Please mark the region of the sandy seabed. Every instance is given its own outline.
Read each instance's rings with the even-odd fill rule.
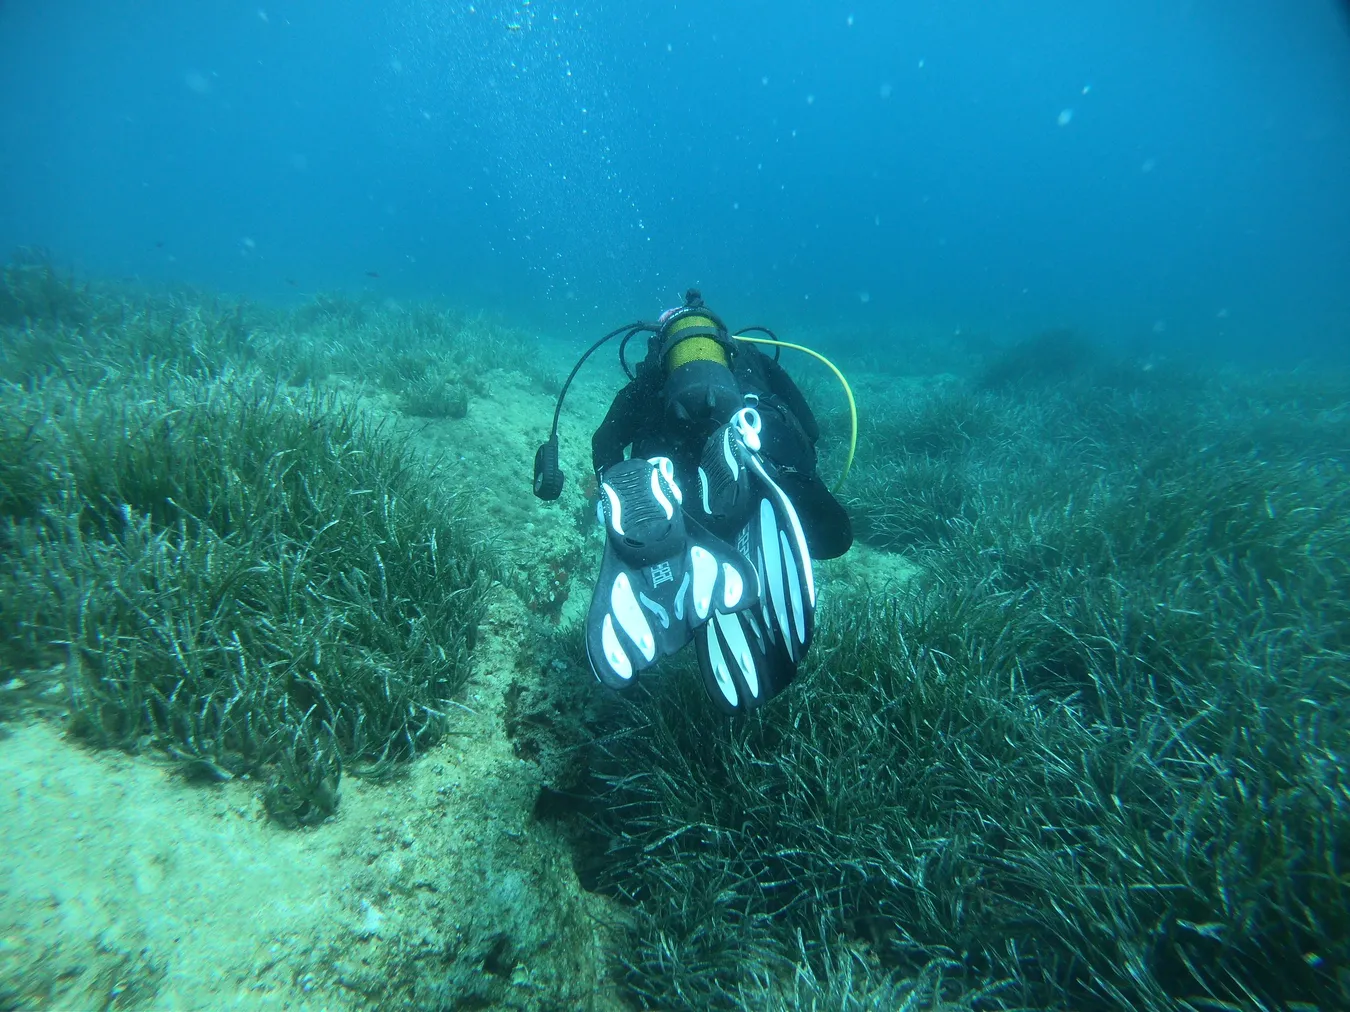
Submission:
[[[393,780],[379,783],[344,776],[337,816],[312,829],[287,831],[266,818],[256,783],[242,779],[213,785],[187,781],[172,765],[111,751],[93,751],[65,735],[58,721],[36,719],[10,726],[0,742],[0,1008],[313,1009],[455,1007],[520,1009],[617,1007],[610,984],[612,940],[606,927],[621,918],[607,900],[581,889],[562,830],[533,816],[545,773],[515,754],[505,724],[511,688],[537,680],[538,671],[521,670],[520,645],[531,633],[521,597],[502,585],[476,649],[474,671],[450,736]],[[520,419],[549,419],[553,402],[518,376],[502,373],[464,419],[422,427],[417,439],[458,473],[464,494],[479,496],[491,526],[511,529],[507,547],[518,551],[550,530],[527,491],[533,444]],[[573,475],[586,449],[579,438],[573,448]],[[520,488],[518,498],[500,494],[507,481]],[[568,542],[579,539],[572,522],[564,525]],[[571,421],[569,435],[587,424]]]

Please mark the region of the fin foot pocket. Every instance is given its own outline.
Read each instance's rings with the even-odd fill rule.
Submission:
[[[715,432],[705,443],[702,457],[696,471],[696,488],[686,509],[717,536],[727,537],[743,527],[748,520],[753,507],[748,466],[746,461],[747,449],[735,425],[728,423]]]

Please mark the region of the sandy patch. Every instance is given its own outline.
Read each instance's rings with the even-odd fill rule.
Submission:
[[[532,817],[542,780],[538,766],[516,757],[501,721],[525,620],[515,599],[503,593],[481,648],[458,731],[394,782],[381,784],[343,778],[338,815],[314,830],[286,831],[267,820],[250,781],[197,785],[147,759],[87,750],[41,720],[12,728],[0,749],[0,1001],[2,1007],[286,1009],[444,1007],[522,1009],[611,1007],[604,923],[615,919],[606,902],[580,889],[566,845],[552,825]]]

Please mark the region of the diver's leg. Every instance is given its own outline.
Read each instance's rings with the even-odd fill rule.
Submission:
[[[812,557],[818,559],[832,559],[844,555],[852,545],[853,535],[851,520],[846,510],[825,485],[817,474],[779,470],[777,481],[792,501],[799,515]]]
[[[853,541],[851,520],[843,507],[824,484],[816,470],[816,453],[800,424],[778,406],[767,406],[761,413],[762,456],[775,466],[775,479],[792,501],[801,521],[812,557],[819,559],[837,558],[847,552]]]

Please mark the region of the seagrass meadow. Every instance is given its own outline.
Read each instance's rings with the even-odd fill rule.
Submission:
[[[1131,362],[1066,331],[964,349],[908,348],[923,374],[840,349],[862,412],[858,463],[843,490],[861,542],[846,558],[821,565],[821,624],[806,667],[788,692],[750,719],[727,721],[706,700],[691,659],[670,665],[620,697],[593,683],[578,625],[602,545],[579,476],[616,376],[598,367],[582,381],[564,433],[565,497],[545,507],[528,495],[529,461],[574,348],[453,310],[325,295],[284,311],[195,293],[151,293],[75,280],[37,257],[4,268],[0,317],[0,767],[27,791],[5,794],[0,873],[0,1009],[203,1007],[400,1009],[923,1010],[1336,1010],[1350,1004],[1350,378],[1323,370],[1267,373],[1186,362]],[[100,834],[135,856],[130,812],[94,809],[99,777],[143,780],[148,834],[177,856],[130,875],[36,890],[57,850],[16,845],[21,831],[59,835],[90,869]],[[822,417],[824,469],[838,466],[847,424],[836,391],[803,365],[802,383]],[[176,904],[201,913],[203,932],[161,932]],[[267,891],[286,897],[289,920],[267,921]],[[228,895],[261,884],[237,922]],[[35,741],[48,767],[17,777]]]

